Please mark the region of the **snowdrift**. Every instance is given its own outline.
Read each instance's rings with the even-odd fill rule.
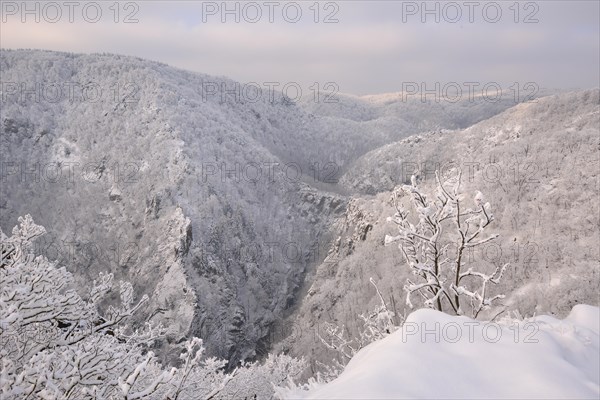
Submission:
[[[566,398],[571,399],[600,398],[599,379],[599,308],[578,304],[564,320],[543,316],[522,320],[505,319],[495,323],[476,321],[466,317],[454,317],[430,309],[421,309],[411,314],[401,329],[382,340],[371,344],[356,354],[339,377],[328,384],[312,386],[311,390],[288,393],[288,398],[319,399],[396,399],[404,398],[439,399],[527,398],[544,399]]]

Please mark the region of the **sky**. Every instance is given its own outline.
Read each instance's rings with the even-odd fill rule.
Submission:
[[[360,95],[395,92],[417,85],[425,89],[434,89],[436,84],[480,88],[496,83],[503,87],[529,87],[570,89],[600,87],[600,1],[391,1],[229,1],[51,1],[29,2],[1,0],[0,48],[30,48],[85,53],[112,53],[136,56],[162,62],[184,69],[262,85],[273,82],[279,85],[296,84],[305,89],[335,87],[336,91]]]

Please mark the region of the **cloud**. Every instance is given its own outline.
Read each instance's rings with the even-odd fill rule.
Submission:
[[[262,19],[255,23],[233,21],[233,15],[225,15],[229,22],[222,24],[220,14],[205,16],[208,21],[203,23],[202,2],[138,2],[139,9],[120,9],[117,24],[109,3],[102,3],[102,19],[96,23],[88,23],[78,13],[73,23],[62,20],[57,23],[35,23],[29,15],[26,23],[20,22],[20,15],[9,16],[0,28],[0,45],[5,48],[38,48],[77,52],[109,52],[149,58],[194,71],[227,76],[245,82],[294,81],[306,85],[316,82],[336,81],[343,92],[360,94],[395,91],[406,81],[477,81],[516,82],[538,80],[541,87],[598,87],[599,51],[599,11],[597,2],[537,2],[537,11],[520,3],[518,20],[531,14],[540,21],[532,24],[515,23],[516,14],[502,1],[502,18],[496,23],[487,22],[481,14],[474,13],[474,23],[469,22],[462,2],[455,2],[462,8],[463,18],[456,23],[446,22],[442,13],[440,23],[434,23],[435,15],[424,15],[429,22],[422,23],[420,14],[406,16],[406,4],[421,7],[421,2],[339,2],[319,3],[319,23],[315,23],[315,10],[309,8],[313,3],[301,3],[303,17],[296,23],[287,22],[281,13],[284,3],[273,14],[274,24],[268,21],[266,8],[262,7]],[[133,11],[139,23],[126,24],[121,21]],[[338,19],[338,23],[321,23],[328,14]],[[435,9],[431,1],[427,7]]]

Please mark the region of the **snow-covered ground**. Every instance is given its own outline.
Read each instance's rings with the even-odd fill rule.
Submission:
[[[412,313],[402,328],[389,336],[364,348],[353,358],[339,377],[328,384],[314,386],[308,391],[297,391],[287,394],[287,398],[318,399],[386,399],[410,398],[433,399],[448,398],[457,399],[512,398],[543,399],[566,398],[570,399],[599,398],[599,353],[599,307],[577,305],[563,321],[546,315],[520,321],[505,319],[495,323],[485,323],[465,317],[455,317],[432,310],[422,309]]]

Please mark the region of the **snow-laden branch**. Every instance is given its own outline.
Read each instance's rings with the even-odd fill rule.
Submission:
[[[410,307],[414,307],[411,300],[412,294],[419,293],[424,299],[423,305],[440,310],[450,309],[457,314],[463,314],[461,298],[470,299],[473,305],[471,314],[475,317],[483,310],[489,308],[495,300],[501,299],[502,295],[487,297],[487,283],[498,283],[506,266],[498,268],[490,275],[471,269],[464,273],[467,262],[463,256],[465,250],[489,243],[496,239],[499,235],[493,234],[484,239],[480,239],[486,229],[494,220],[490,204],[484,200],[483,194],[477,191],[473,199],[475,209],[465,207],[461,187],[461,172],[459,169],[456,176],[448,185],[444,184],[436,171],[436,190],[434,195],[425,194],[419,187],[415,176],[411,177],[411,185],[404,185],[393,191],[393,199],[396,212],[393,217],[388,219],[397,225],[398,235],[386,235],[384,244],[388,245],[397,242],[405,261],[421,282],[415,283],[408,280],[404,288],[406,292],[406,304]],[[414,223],[409,220],[410,215],[401,203],[404,196],[408,197],[415,214]],[[456,245],[457,252],[455,259],[450,259],[446,254],[451,242]],[[468,284],[461,283],[462,278],[472,278]],[[477,290],[473,289],[476,280],[482,286]]]
[[[0,396],[3,400],[30,399],[74,400],[87,399],[124,399],[188,400],[202,398],[237,398],[233,393],[239,393],[241,398],[270,398],[275,390],[272,384],[284,382],[283,374],[297,375],[304,367],[303,361],[284,356],[272,356],[264,363],[248,364],[227,375],[224,370],[227,361],[204,357],[204,349],[201,339],[193,338],[183,344],[182,364],[180,368],[163,368],[148,348],[157,339],[164,335],[164,328],[147,322],[143,327],[131,325],[131,319],[148,300],[147,295],[136,300],[133,286],[127,282],[121,282],[115,287],[113,275],[101,273],[83,299],[75,289],[72,274],[43,257],[33,255],[31,241],[46,231],[34,224],[30,216],[19,218],[20,225],[13,230],[13,236],[7,237],[0,229],[2,261],[0,265],[0,384]],[[118,304],[112,304],[105,313],[99,311],[98,303],[107,299],[111,292],[118,290],[120,297]],[[261,382],[254,386],[248,382]]]

